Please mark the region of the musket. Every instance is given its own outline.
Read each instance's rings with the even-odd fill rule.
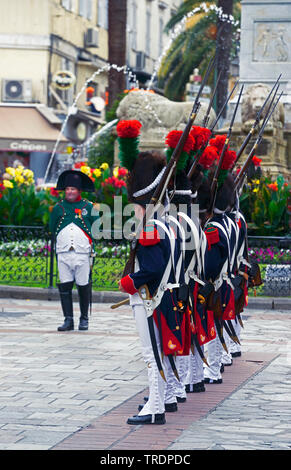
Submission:
[[[280,74],[278,78],[273,87],[269,93],[265,101],[260,109],[257,114],[254,122],[248,134],[237,153],[236,159],[233,165],[232,169],[234,168],[248,143],[254,133],[257,126],[260,122],[261,116],[264,109],[267,103],[275,88],[276,88],[276,90],[274,96],[276,95],[280,84],[278,84],[279,80],[280,79],[282,74]]]
[[[225,152],[227,149],[231,135],[234,121],[237,111],[242,93],[244,86],[245,85],[242,85],[237,102],[235,108],[230,124],[225,142],[220,155],[218,164],[215,170],[214,176],[212,181],[211,186],[210,192],[211,196],[210,213],[214,212],[213,211],[216,199],[218,187],[218,179],[221,168],[222,165]]]
[[[205,117],[204,117],[202,125],[203,127],[207,127],[208,122],[209,120],[209,116],[212,106],[214,99],[218,86],[221,77],[222,71],[223,70],[220,70],[219,75],[216,82],[214,90],[210,99],[208,107],[206,113]]]
[[[187,175],[187,176],[190,180],[195,171],[199,162],[200,158],[208,144],[209,140],[213,137],[214,133],[214,129],[222,114],[235,89],[239,82],[238,80],[237,80],[229,94],[224,104],[218,114],[213,124],[211,125],[210,130],[210,134],[208,138],[206,143],[204,145],[199,151],[199,153],[196,157]]]
[[[255,152],[262,139],[263,134],[266,126],[278,103],[283,93],[283,91],[282,91],[276,101],[268,115],[266,117],[261,128],[257,138],[244,164],[236,178],[234,183],[235,185],[235,191],[238,191],[243,181],[246,174],[247,170],[250,165]]]

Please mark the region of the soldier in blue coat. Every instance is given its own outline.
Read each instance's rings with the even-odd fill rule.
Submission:
[[[216,338],[208,343],[208,356],[207,358],[209,366],[204,368],[204,379],[205,383],[222,383],[222,378],[221,373],[223,370],[223,353],[222,342],[225,343],[224,336],[221,328],[223,321],[227,321],[235,318],[234,303],[234,294],[231,286],[230,271],[230,262],[234,239],[230,237],[225,216],[225,212],[228,208],[233,206],[233,200],[234,196],[233,187],[233,180],[230,174],[226,179],[218,190],[213,214],[208,214],[210,199],[210,190],[212,175],[209,176],[200,187],[198,193],[198,200],[203,218],[204,231],[207,239],[207,247],[205,261],[205,275],[207,280],[213,283],[215,290],[212,301],[212,306],[216,320]]]
[[[143,359],[147,365],[149,391],[149,395],[145,404],[139,407],[139,413],[127,419],[127,423],[131,425],[146,424],[162,424],[166,422],[165,411],[175,411],[177,406],[176,398],[170,403],[165,403],[166,380],[173,365],[173,354],[183,348],[183,337],[181,333],[182,316],[179,310],[176,294],[176,282],[174,270],[174,263],[178,255],[175,236],[162,215],[163,206],[159,214],[155,213],[152,219],[137,225],[136,249],[132,265],[119,282],[119,290],[128,293],[141,343]],[[134,204],[135,214],[139,222],[143,222],[145,211],[164,173],[166,165],[165,156],[155,151],[138,152],[137,138],[140,125],[139,121],[120,121],[117,126],[117,131],[120,151],[119,156],[122,166],[129,170],[127,185],[128,197],[129,201]]]

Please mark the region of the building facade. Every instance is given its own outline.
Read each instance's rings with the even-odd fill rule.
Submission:
[[[0,32],[0,117],[3,121],[0,125],[0,172],[16,160],[33,169],[37,177],[41,182],[52,153],[57,153],[59,157],[69,151],[70,146],[80,145],[86,141],[98,126],[103,123],[108,91],[108,42],[110,38],[108,27],[108,0],[0,0],[1,21]],[[164,31],[165,25],[183,0],[127,0],[126,65],[135,73],[139,83],[145,85],[149,82],[168,39]],[[71,118],[66,121],[69,112]]]
[[[146,85],[150,83],[154,72],[155,72],[157,62],[163,53],[164,49],[169,43],[169,37],[164,31],[165,26],[170,19],[176,12],[183,0],[128,0],[127,15],[127,64],[134,72],[140,84]]]
[[[78,144],[84,141],[102,120],[102,114],[106,98],[107,74],[103,69],[107,64],[108,48],[107,0],[0,0],[1,21],[0,34],[1,117],[9,113],[10,121],[16,125],[8,134],[0,131],[0,169],[10,164],[16,159],[35,170],[36,174],[41,177],[56,143],[63,121],[74,101],[77,109],[66,127],[65,136],[61,137],[58,152],[66,152],[66,146],[72,142]],[[88,84],[93,91],[93,96],[100,98],[96,108],[88,107],[86,90]],[[39,123],[39,128],[28,129],[29,122]],[[37,168],[33,162],[38,162]]]

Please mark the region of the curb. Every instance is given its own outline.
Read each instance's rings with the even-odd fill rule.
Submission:
[[[25,299],[43,300],[48,301],[60,300],[58,288],[39,288],[16,286],[10,286],[0,285],[0,298]],[[117,291],[92,291],[92,301],[100,303],[116,303],[128,298],[128,295]],[[73,289],[73,301],[78,301],[78,293],[76,289]]]
[[[48,301],[59,300],[59,293],[57,288],[39,288],[16,286],[12,286],[0,285],[0,298],[27,299],[43,300]],[[291,310],[291,297],[249,297],[248,302],[248,308],[251,309],[285,310]],[[92,291],[92,301],[98,303],[116,303],[128,298],[128,295],[117,291]],[[73,293],[73,300],[78,302],[78,293],[74,288]]]

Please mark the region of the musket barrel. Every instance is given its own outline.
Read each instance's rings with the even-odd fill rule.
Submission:
[[[273,98],[271,102],[271,105],[277,93],[280,84],[278,84],[279,80],[280,79],[282,74],[280,74],[262,106],[258,112],[256,116],[255,120],[246,138],[237,153],[237,155],[236,159],[232,168],[234,168],[243,152],[250,140],[255,131],[255,129],[259,123],[263,111],[269,99],[275,88],[276,88],[276,90]],[[266,114],[267,117],[270,106],[269,107]]]
[[[283,93],[283,91],[282,91],[277,99],[276,103],[273,106],[271,110],[266,117],[263,124],[261,128],[258,136],[244,164],[236,178],[234,182],[235,186],[236,191],[240,186],[245,176],[247,170],[250,165],[255,151],[260,143],[261,142],[264,130],[279,101]],[[272,102],[273,103],[275,97],[274,95]],[[271,104],[268,109],[268,112],[270,109]]]

